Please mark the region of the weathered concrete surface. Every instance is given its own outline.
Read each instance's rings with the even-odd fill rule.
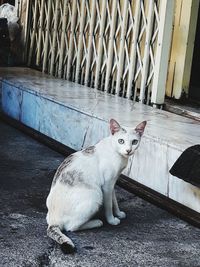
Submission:
[[[1,122],[0,125],[0,176],[1,180],[0,195],[0,224],[1,228],[0,235],[0,266],[51,266],[60,267],[65,266],[86,267],[107,267],[114,266],[118,267],[135,266],[171,267],[175,266],[186,267],[195,267],[200,266],[200,254],[199,256],[200,243],[199,238],[200,234],[200,230],[191,226],[160,209],[123,190],[118,189],[118,195],[120,202],[120,206],[127,214],[127,219],[123,220],[120,225],[116,227],[105,224],[103,228],[97,230],[93,230],[70,234],[78,248],[78,253],[74,255],[63,255],[58,246],[46,237],[46,223],[45,219],[46,213],[45,200],[48,193],[53,175],[55,170],[63,159],[64,157]]]
[[[128,167],[124,170],[124,174],[134,181],[138,182],[147,187],[200,213],[200,188],[171,175],[169,171],[175,162],[180,156],[184,150],[199,143],[200,122],[161,110],[126,99],[109,94],[104,92],[62,79],[58,79],[33,69],[20,67],[15,67],[11,68],[0,68],[0,83],[2,80],[2,110],[5,114],[71,148],[77,150],[84,148],[97,142],[110,133],[108,121],[113,117],[124,127],[128,127],[133,128],[141,122],[147,120],[147,126],[141,142],[139,151],[129,160]],[[158,166],[153,169],[152,166]]]

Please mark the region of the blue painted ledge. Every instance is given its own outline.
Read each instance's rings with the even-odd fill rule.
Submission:
[[[144,120],[148,121],[147,129],[141,143],[140,149],[136,153],[130,160],[127,168],[124,174],[137,181],[188,207],[200,212],[200,189],[169,174],[169,170],[173,164],[183,151],[188,147],[199,143],[200,137],[200,122],[186,118],[164,111],[155,109],[129,100],[106,94],[97,90],[76,84],[65,80],[57,79],[28,68],[0,68],[0,83],[1,107],[4,113],[30,127],[76,150],[79,150],[89,145],[94,144],[109,134],[108,122],[110,118],[114,118],[120,122],[122,126],[130,127],[134,127],[140,122]]]

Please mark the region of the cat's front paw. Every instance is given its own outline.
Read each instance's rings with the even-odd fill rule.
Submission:
[[[120,211],[116,213],[116,215],[119,219],[123,219],[126,218],[126,213],[122,211]]]
[[[107,219],[108,223],[112,225],[116,225],[120,224],[120,219],[116,217],[113,216],[113,217]]]

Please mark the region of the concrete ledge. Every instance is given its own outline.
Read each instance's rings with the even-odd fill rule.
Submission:
[[[97,142],[102,138],[109,134],[108,124],[108,120],[112,117],[118,120],[123,126],[130,127],[134,127],[143,120],[148,120],[148,126],[140,148],[130,161],[127,169],[124,174],[136,181],[186,206],[199,212],[200,210],[200,189],[185,182],[169,174],[169,170],[175,161],[187,147],[197,144],[200,139],[200,123],[165,111],[159,110],[121,98],[105,94],[97,90],[59,79],[56,79],[37,71],[26,68],[0,68],[1,77],[2,109],[4,113],[30,127],[76,150],[78,150]]]

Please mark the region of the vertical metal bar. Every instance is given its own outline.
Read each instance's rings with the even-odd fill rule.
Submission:
[[[136,54],[137,40],[139,31],[140,23],[141,12],[140,7],[140,0],[137,0],[136,3],[135,12],[134,29],[133,37],[131,46],[130,59],[130,63],[128,79],[127,88],[127,98],[129,98],[130,100],[131,95],[132,83],[134,78],[136,62]]]
[[[55,57],[56,49],[57,45],[56,41],[57,33],[58,26],[59,14],[60,13],[59,10],[59,2],[61,2],[57,0],[56,2],[55,11],[55,16],[53,34],[52,51],[51,58],[50,73],[52,76],[54,71]]]
[[[120,44],[119,56],[118,69],[117,74],[116,89],[115,94],[119,95],[121,79],[123,71],[124,63],[124,53],[125,49],[124,48],[126,33],[127,28],[128,12],[127,13],[128,7],[128,0],[125,0],[124,2],[123,13],[122,24],[122,28]]]
[[[68,7],[67,5],[69,0],[64,0],[63,6],[63,10],[62,25],[62,31],[60,43],[61,43],[60,46],[59,64],[58,67],[58,77],[61,78],[63,74],[63,65],[64,57],[65,41],[66,32],[67,22],[67,13]]]
[[[51,22],[52,18],[51,15],[52,5],[53,3],[49,1],[48,0],[48,4],[47,19],[47,23],[45,31],[47,32],[45,32],[44,49],[43,65],[42,70],[44,72],[46,72],[47,66],[48,49],[49,43],[49,35]]]
[[[142,77],[140,91],[139,101],[143,103],[145,98],[145,91],[146,83],[148,72],[149,58],[150,48],[150,44],[152,32],[153,27],[154,9],[154,0],[149,0],[148,14],[147,18],[147,22],[146,35],[145,44],[144,57],[142,71]]]
[[[112,10],[111,25],[109,41],[108,50],[108,59],[106,72],[105,85],[105,91],[107,92],[109,88],[108,89],[109,83],[109,82],[111,74],[113,55],[114,48],[113,47],[114,43],[115,31],[116,27],[117,11],[117,1],[119,0],[113,0],[112,5]]]
[[[31,1],[29,0],[27,0],[26,5],[26,13],[24,25],[24,37],[25,51],[23,57],[23,62],[27,62],[28,46],[28,33],[30,29],[30,11]]]
[[[95,23],[96,15],[96,8],[95,1],[97,0],[92,0],[91,13],[90,24],[89,35],[88,44],[88,48],[86,60],[86,68],[85,79],[84,81],[85,85],[88,85],[89,79],[90,70],[92,54],[92,49],[93,35]]]
[[[103,43],[104,33],[106,18],[106,4],[107,0],[102,0],[103,3],[102,4],[101,14],[100,29],[100,34],[98,42],[97,62],[95,76],[95,88],[98,88],[99,82],[99,78],[101,67],[103,52]]]
[[[73,56],[73,52],[74,46],[73,44],[74,32],[76,24],[77,9],[76,5],[76,3],[77,5],[76,0],[73,0],[72,3],[73,3],[72,6],[72,13],[71,24],[71,28],[69,44],[68,56],[67,69],[67,78],[69,81],[71,74],[71,65]]]
[[[165,92],[166,82],[168,64],[169,52],[170,48],[172,31],[172,27],[174,11],[174,1],[161,0],[161,4],[160,19],[160,24],[158,36],[157,47],[155,63],[154,77],[153,80],[152,91],[151,102],[155,104],[159,104],[160,105],[164,103]]]
[[[39,24],[38,42],[38,48],[36,58],[36,65],[39,65],[41,60],[41,49],[42,33],[43,29],[44,13],[45,13],[44,8],[45,0],[42,0],[41,3],[40,11],[39,20],[40,21]]]
[[[35,43],[36,30],[38,17],[38,2],[39,1],[35,0],[34,10],[33,19],[33,29],[31,37],[31,41],[29,53],[27,66],[28,65],[29,67],[31,64],[32,57],[34,45]]]
[[[78,44],[78,48],[77,57],[76,65],[75,82],[77,82],[77,84],[80,80],[80,73],[81,61],[83,49],[83,35],[85,23],[85,0],[82,0],[81,5],[81,13],[80,24],[80,28]]]

